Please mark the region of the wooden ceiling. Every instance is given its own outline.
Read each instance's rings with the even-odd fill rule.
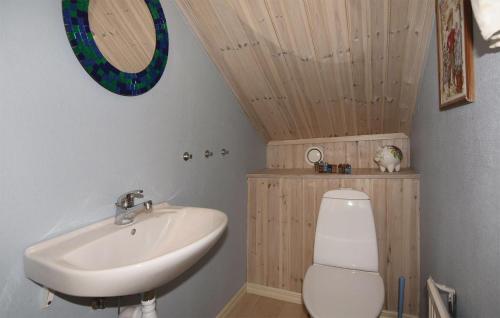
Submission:
[[[178,4],[232,89],[255,128],[268,140],[281,140],[399,132],[409,133],[425,56],[433,23],[434,9],[434,0],[177,0]]]

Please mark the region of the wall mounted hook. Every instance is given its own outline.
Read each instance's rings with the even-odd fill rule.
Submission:
[[[205,158],[209,158],[209,157],[213,156],[213,152],[209,150],[206,150],[204,154]]]
[[[222,157],[224,157],[229,154],[229,150],[228,150],[224,148],[222,148],[220,153]]]
[[[193,155],[191,153],[187,152],[185,152],[182,157],[184,161],[187,161],[192,159],[193,157]]]

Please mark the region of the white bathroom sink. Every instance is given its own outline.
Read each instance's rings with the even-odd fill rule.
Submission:
[[[27,277],[45,287],[68,295],[88,297],[109,297],[136,294],[154,289],[170,281],[192,266],[211,248],[220,237],[227,225],[227,216],[220,211],[209,209],[189,207],[175,207],[164,203],[154,206],[152,213],[140,213],[135,219],[134,223],[127,225],[115,225],[113,217],[29,247],[25,252],[24,261],[24,269]]]

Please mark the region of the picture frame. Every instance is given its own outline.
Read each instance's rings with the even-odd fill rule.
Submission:
[[[443,110],[453,107],[459,106],[473,102],[475,98],[474,64],[473,47],[472,20],[472,10],[470,0],[436,0],[436,21],[437,39],[439,87],[439,108]]]

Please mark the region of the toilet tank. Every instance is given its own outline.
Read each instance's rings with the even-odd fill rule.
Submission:
[[[378,272],[378,251],[375,227],[373,213],[368,195],[362,192],[349,189],[340,189],[326,192],[323,196],[318,217],[316,231],[314,250],[314,263],[319,264],[344,268]]]

